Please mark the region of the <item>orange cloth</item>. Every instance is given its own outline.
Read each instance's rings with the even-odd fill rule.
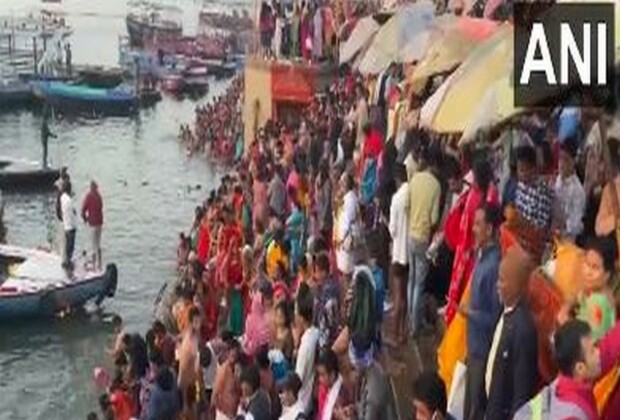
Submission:
[[[594,387],[593,391],[597,406],[598,413],[602,415],[611,396],[614,391],[617,392],[616,388],[617,388],[620,378],[620,367],[616,366],[615,368],[597,381]]]
[[[439,369],[439,373],[447,388],[448,392],[451,385],[454,370],[458,361],[464,361],[467,353],[466,338],[466,328],[467,320],[458,311],[448,327],[437,351]],[[462,298],[462,302],[469,302],[470,296],[470,282],[468,282]]]
[[[552,347],[549,340],[556,328],[556,318],[563,302],[561,291],[539,270],[535,270],[532,274],[529,281],[528,300],[531,311],[536,325],[538,336],[538,363],[541,379],[546,383],[550,383],[555,377],[557,373],[557,368],[553,358]]]
[[[584,254],[583,250],[574,244],[569,242],[561,242],[556,245],[556,255],[554,281],[558,288],[562,293],[565,301],[571,302],[574,301],[583,288],[582,271]]]

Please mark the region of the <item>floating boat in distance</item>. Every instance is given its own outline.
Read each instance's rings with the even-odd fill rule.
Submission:
[[[161,86],[164,91],[169,93],[176,94],[180,94],[185,86],[185,81],[182,75],[172,73],[174,74],[166,74],[161,76]]]
[[[231,61],[206,59],[208,60],[204,60],[206,68],[208,69],[208,73],[218,79],[228,78],[234,76],[239,66],[238,63]]]
[[[52,189],[55,181],[59,178],[60,173],[58,169],[46,168],[42,168],[40,163],[25,160],[21,160],[0,156],[0,189],[7,192],[23,192],[29,190],[39,190]]]
[[[33,90],[36,96],[44,100],[48,103],[62,112],[83,112],[95,115],[105,114],[106,115],[127,115],[136,111],[139,104],[139,99],[134,88],[124,85],[120,85],[114,88],[97,88],[86,85],[54,81],[33,82]]]
[[[77,261],[73,273],[69,276],[61,266],[61,256],[47,251],[0,244],[0,319],[17,319],[54,316],[62,311],[81,307],[93,300],[98,306],[105,298],[115,296],[118,279],[117,267],[113,264],[109,264],[104,271],[89,268]]]
[[[140,47],[144,46],[145,41],[156,39],[176,39],[182,37],[182,27],[181,20],[183,11],[178,8],[170,6],[162,6],[143,1],[132,3],[133,8],[126,17],[126,22],[127,30],[130,40],[132,46]]]
[[[122,68],[106,68],[98,66],[91,66],[77,70],[77,80],[79,84],[82,84],[97,88],[105,88],[110,89],[119,86],[124,80],[124,72]]]

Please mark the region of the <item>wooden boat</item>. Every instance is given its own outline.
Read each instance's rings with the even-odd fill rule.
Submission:
[[[179,13],[183,13],[177,8],[160,6],[145,2],[138,2],[133,10],[127,15],[126,20],[127,31],[129,36],[131,45],[138,47],[144,46],[145,41],[156,39],[176,39],[182,37],[182,25],[180,21]]]
[[[46,168],[42,168],[39,163],[25,160],[21,160],[5,157],[0,157],[0,189],[9,192],[22,192],[35,189],[52,189],[60,174],[59,169]]]
[[[140,91],[139,96],[140,106],[144,108],[152,107],[158,102],[162,100],[162,95],[158,90],[152,89],[145,89]]]
[[[253,21],[246,9],[234,9],[231,14],[228,12],[229,8],[220,7],[220,8],[209,7],[207,8],[203,8],[199,13],[199,21],[201,25],[215,29],[227,30],[233,32],[239,32],[253,29]]]
[[[209,89],[209,83],[208,79],[206,75],[202,76],[198,75],[196,76],[186,76],[184,79],[184,85],[182,93],[186,93],[191,97],[197,98],[206,95]]]
[[[182,75],[178,74],[167,74],[162,76],[161,77],[161,85],[163,90],[170,93],[177,94],[181,93],[185,85],[185,81]]]
[[[205,66],[207,67],[209,75],[211,75],[218,79],[226,78],[231,77],[235,74],[238,68],[238,64],[232,61],[218,60],[205,60]]]
[[[124,78],[123,69],[119,68],[87,67],[89,68],[79,69],[77,79],[79,84],[83,84],[97,88],[105,88],[109,89],[117,87],[123,82]]]
[[[126,115],[136,111],[138,104],[138,97],[134,88],[125,85],[121,85],[111,89],[103,88],[95,88],[86,85],[52,81],[34,82],[33,87],[35,95],[56,108],[63,112],[86,112],[95,114],[118,115]]]
[[[17,79],[6,79],[0,81],[0,108],[5,109],[14,109],[29,106],[34,104],[36,99],[33,93],[31,85],[27,82]]]
[[[42,250],[5,245],[0,245],[0,319],[4,320],[54,316],[64,310],[81,307],[93,300],[98,306],[104,299],[115,295],[118,279],[117,267],[113,264],[109,264],[104,271],[95,269],[79,259],[74,262],[75,269],[70,275],[61,266],[61,257],[57,254]]]

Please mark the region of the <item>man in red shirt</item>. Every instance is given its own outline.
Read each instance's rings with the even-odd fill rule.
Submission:
[[[103,203],[102,198],[99,192],[97,183],[95,181],[91,181],[90,189],[83,202],[82,209],[82,217],[85,223],[87,223],[91,229],[91,239],[93,258],[93,262],[99,270],[102,266],[101,237],[103,221]]]

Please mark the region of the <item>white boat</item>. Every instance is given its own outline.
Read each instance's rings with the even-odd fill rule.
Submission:
[[[25,248],[7,245],[0,245],[0,319],[6,319],[53,316],[64,310],[81,307],[92,300],[98,305],[107,297],[114,297],[117,285],[117,267],[113,264],[109,264],[104,271],[95,269],[79,260],[75,262],[75,268],[70,275],[61,266],[61,256],[45,250]]]

